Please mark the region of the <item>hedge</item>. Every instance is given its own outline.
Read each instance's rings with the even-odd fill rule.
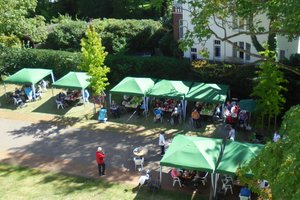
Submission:
[[[109,53],[126,53],[124,52],[134,53],[144,51],[149,51],[153,52],[155,47],[158,47],[158,43],[164,32],[162,25],[160,22],[152,20],[131,20],[109,19],[100,20],[100,19],[93,20],[92,22],[87,23],[84,21],[78,20],[74,21],[69,19],[66,19],[57,24],[52,24],[51,26],[52,32],[50,32],[43,48],[53,49],[57,50],[80,51],[80,41],[84,34],[86,29],[89,24],[96,26],[103,43]]]
[[[114,55],[108,55],[106,61],[106,65],[111,68],[111,72],[108,75],[110,86],[114,86],[116,84],[126,76],[139,76],[163,79],[183,80],[194,81],[228,84],[230,85],[232,96],[244,98],[248,98],[252,90],[252,81],[255,76],[255,67],[253,66],[242,67],[238,66],[227,67],[229,66],[218,65],[213,68],[211,67],[205,67],[201,70],[194,69],[193,71],[189,60],[172,58],[170,57],[146,57],[136,56]],[[0,48],[0,62],[4,68],[3,72],[6,74],[11,74],[25,67],[53,69],[56,80],[71,71],[76,71],[77,67],[80,62],[80,54],[63,51],[30,49],[21,49],[3,48]]]

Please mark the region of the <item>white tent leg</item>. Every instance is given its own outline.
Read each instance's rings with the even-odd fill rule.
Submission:
[[[36,98],[36,92],[34,84],[31,84],[32,92],[33,92],[32,97],[33,100],[37,99]]]
[[[160,166],[160,170],[159,174],[160,172],[159,176],[160,184],[162,181],[162,166]]]
[[[53,72],[51,72],[51,76],[52,82],[53,84],[55,82],[55,78],[54,77]]]

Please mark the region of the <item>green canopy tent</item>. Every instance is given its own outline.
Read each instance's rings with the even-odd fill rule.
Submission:
[[[186,104],[185,97],[189,90],[192,83],[187,81],[170,80],[166,80],[162,79],[164,80],[159,80],[149,91],[147,94],[147,96],[154,97],[165,97],[175,99],[180,99],[182,102],[182,106],[183,116],[185,119],[186,113]]]
[[[89,78],[90,80],[90,76],[85,72],[70,72],[58,80],[53,83],[52,86],[58,88],[62,88],[77,89],[82,91],[82,96],[84,96],[84,89],[88,87],[90,85]]]
[[[231,175],[235,175],[238,168],[243,166],[250,162],[253,158],[257,156],[258,153],[262,150],[264,146],[260,144],[244,143],[229,140],[229,141],[226,142],[220,161],[216,169],[215,186],[216,188],[217,181],[220,173],[225,174]],[[213,194],[216,195],[216,189]],[[248,175],[251,175],[251,172],[249,172]]]
[[[217,163],[221,152],[223,139],[219,139],[200,137],[191,136],[177,135],[173,140],[160,162],[161,167],[160,168],[160,182],[162,175],[162,166],[166,166],[186,169],[204,171],[208,172],[213,173],[216,168]],[[213,184],[213,176],[211,176]],[[214,184],[211,185],[214,187]]]
[[[54,78],[52,70],[48,69],[32,68],[23,68],[3,81],[4,83],[4,88],[6,93],[5,83],[18,84],[30,84],[33,92],[33,96],[35,96],[35,89],[34,85],[44,78],[49,75],[51,75],[52,82],[54,82]]]
[[[246,164],[260,152],[264,146],[260,144],[244,143],[233,141],[232,142],[231,140],[226,142],[223,154],[222,155],[221,159],[216,169],[216,172],[224,174],[235,175],[237,169],[242,166]]]
[[[109,95],[110,100],[109,100],[111,105],[111,94],[125,94],[139,96],[145,97],[143,99],[146,111],[147,109],[148,111],[148,100],[146,97],[147,92],[153,87],[155,83],[155,79],[150,78],[136,77],[126,77],[114,87],[110,90],[110,97]]]
[[[227,97],[227,95],[229,87],[228,85],[208,83],[195,82],[190,89],[186,96],[186,99],[189,100],[193,101],[197,101],[199,100],[204,102],[219,103],[224,103]]]

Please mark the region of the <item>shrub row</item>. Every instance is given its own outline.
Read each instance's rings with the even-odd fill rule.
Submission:
[[[127,76],[139,76],[163,79],[184,80],[227,84],[230,85],[231,91],[231,96],[243,98],[247,98],[252,91],[253,79],[255,76],[255,66],[249,66],[245,67],[237,66],[220,65],[213,67],[204,67],[200,69],[192,69],[190,62],[187,60],[168,57],[160,57],[156,56],[150,57],[132,56],[128,56],[121,54],[123,55],[108,55],[105,62],[107,66],[111,68],[111,72],[108,76],[111,87]],[[0,63],[4,68],[1,73],[11,74],[24,67],[41,68],[53,69],[56,79],[61,77],[71,71],[76,71],[81,59],[80,53],[75,53],[63,51],[31,49],[23,49],[3,48],[0,48]]]
[[[157,47],[160,39],[164,33],[161,22],[151,20],[130,20],[108,19],[101,20],[97,19],[89,23],[78,20],[74,21],[70,19],[66,19],[58,23],[50,26],[52,30],[49,34],[46,42],[43,47],[46,48],[59,50],[80,51],[80,41],[84,34],[87,26],[91,24],[95,26],[102,40],[102,42],[106,49],[110,53],[123,53],[127,52],[132,53],[144,51],[154,51],[154,48]]]

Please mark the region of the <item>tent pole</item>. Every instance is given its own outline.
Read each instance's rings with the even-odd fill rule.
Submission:
[[[33,97],[32,97],[34,101],[36,98],[36,93],[34,84],[32,82],[31,86],[33,94]]]
[[[146,100],[146,96],[144,96],[143,100],[144,110],[146,119],[147,117],[147,111]]]
[[[160,173],[159,171],[160,175],[159,173],[160,184],[162,181],[162,166],[160,166]]]
[[[219,173],[215,173],[215,183],[214,181],[215,186],[213,187],[215,187],[214,194],[214,199],[216,196],[217,188],[217,184],[219,177]]]
[[[112,95],[113,94],[109,93],[109,105],[111,108],[112,101],[111,97]]]
[[[82,94],[83,104],[85,107],[85,102],[84,89],[81,90]]]
[[[52,71],[51,74],[52,83],[56,82],[55,81],[54,76]]]

